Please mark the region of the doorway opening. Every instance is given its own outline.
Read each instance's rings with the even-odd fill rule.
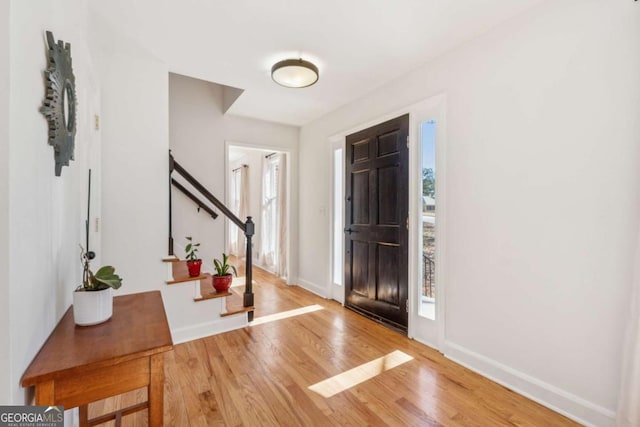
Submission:
[[[252,255],[255,265],[288,281],[289,273],[289,156],[287,152],[235,145],[228,145],[228,182],[227,195],[228,205],[234,214],[243,220],[250,215],[255,225],[256,233],[253,239],[253,250]],[[228,238],[227,249],[231,255],[244,259],[246,243],[243,233],[228,220],[227,233]]]

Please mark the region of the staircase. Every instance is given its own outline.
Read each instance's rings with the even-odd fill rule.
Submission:
[[[252,237],[254,233],[254,224],[249,216],[244,223],[175,160],[169,152],[170,173],[169,178],[169,256],[161,260],[167,267],[166,286],[163,290],[163,295],[174,342],[179,343],[244,327],[253,319],[254,307],[254,297],[252,287]],[[241,278],[236,278],[228,292],[217,293],[212,286],[212,274],[204,271],[199,277],[189,277],[186,261],[175,256],[173,250],[171,192],[171,186],[182,192],[201,209],[205,210],[214,219],[219,215],[209,206],[211,205],[226,216],[245,233],[247,245],[247,253],[244,283]],[[170,175],[175,172],[180,175],[180,180],[185,182],[190,189]]]
[[[162,291],[174,343],[180,343],[241,328],[248,326],[254,311],[254,306],[244,306],[242,278],[236,278],[228,292],[219,293],[215,291],[212,285],[212,274],[204,271],[200,276],[194,277],[189,276],[185,261],[174,256],[170,256],[162,259],[167,268],[166,285]]]
[[[225,298],[225,310],[219,314],[224,317],[236,314],[254,312],[254,306],[245,307],[243,303],[243,296],[237,291],[238,285],[237,278],[228,291],[220,293],[213,288],[212,281],[212,274],[204,271],[201,275],[194,277],[189,277],[186,261],[180,259],[174,256],[170,256],[162,260],[168,267],[166,285],[176,285],[181,284],[186,286],[191,285],[193,289],[193,301],[196,302],[219,298]]]

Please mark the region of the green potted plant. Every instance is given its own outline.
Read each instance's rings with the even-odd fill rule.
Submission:
[[[200,275],[201,270],[202,260],[198,258],[197,253],[199,249],[200,243],[194,243],[191,236],[186,237],[188,242],[185,248],[187,263],[188,272],[190,277],[196,277]]]
[[[112,317],[113,299],[112,290],[121,288],[122,278],[115,273],[115,268],[111,266],[103,266],[94,273],[91,269],[90,264],[90,258],[81,245],[81,261],[83,265],[83,271],[82,284],[73,292],[73,310],[75,323],[80,326],[88,326],[98,324],[108,320]]]
[[[229,258],[227,254],[223,253],[222,262],[218,259],[213,260],[216,273],[213,277],[213,286],[218,293],[229,291],[228,290],[232,281],[232,277],[231,270],[237,277],[237,272],[236,267],[227,263]]]

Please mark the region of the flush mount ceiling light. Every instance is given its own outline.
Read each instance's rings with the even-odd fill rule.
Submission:
[[[300,59],[287,59],[277,63],[272,67],[271,74],[273,80],[277,83],[282,86],[293,88],[301,88],[310,86],[317,82],[319,78],[318,68],[310,62]]]

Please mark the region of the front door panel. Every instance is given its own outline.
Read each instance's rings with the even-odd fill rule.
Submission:
[[[345,306],[403,331],[407,329],[408,267],[408,233],[407,226],[408,204],[408,150],[407,145],[409,116],[405,115],[348,136],[346,140],[346,150],[345,259]]]

